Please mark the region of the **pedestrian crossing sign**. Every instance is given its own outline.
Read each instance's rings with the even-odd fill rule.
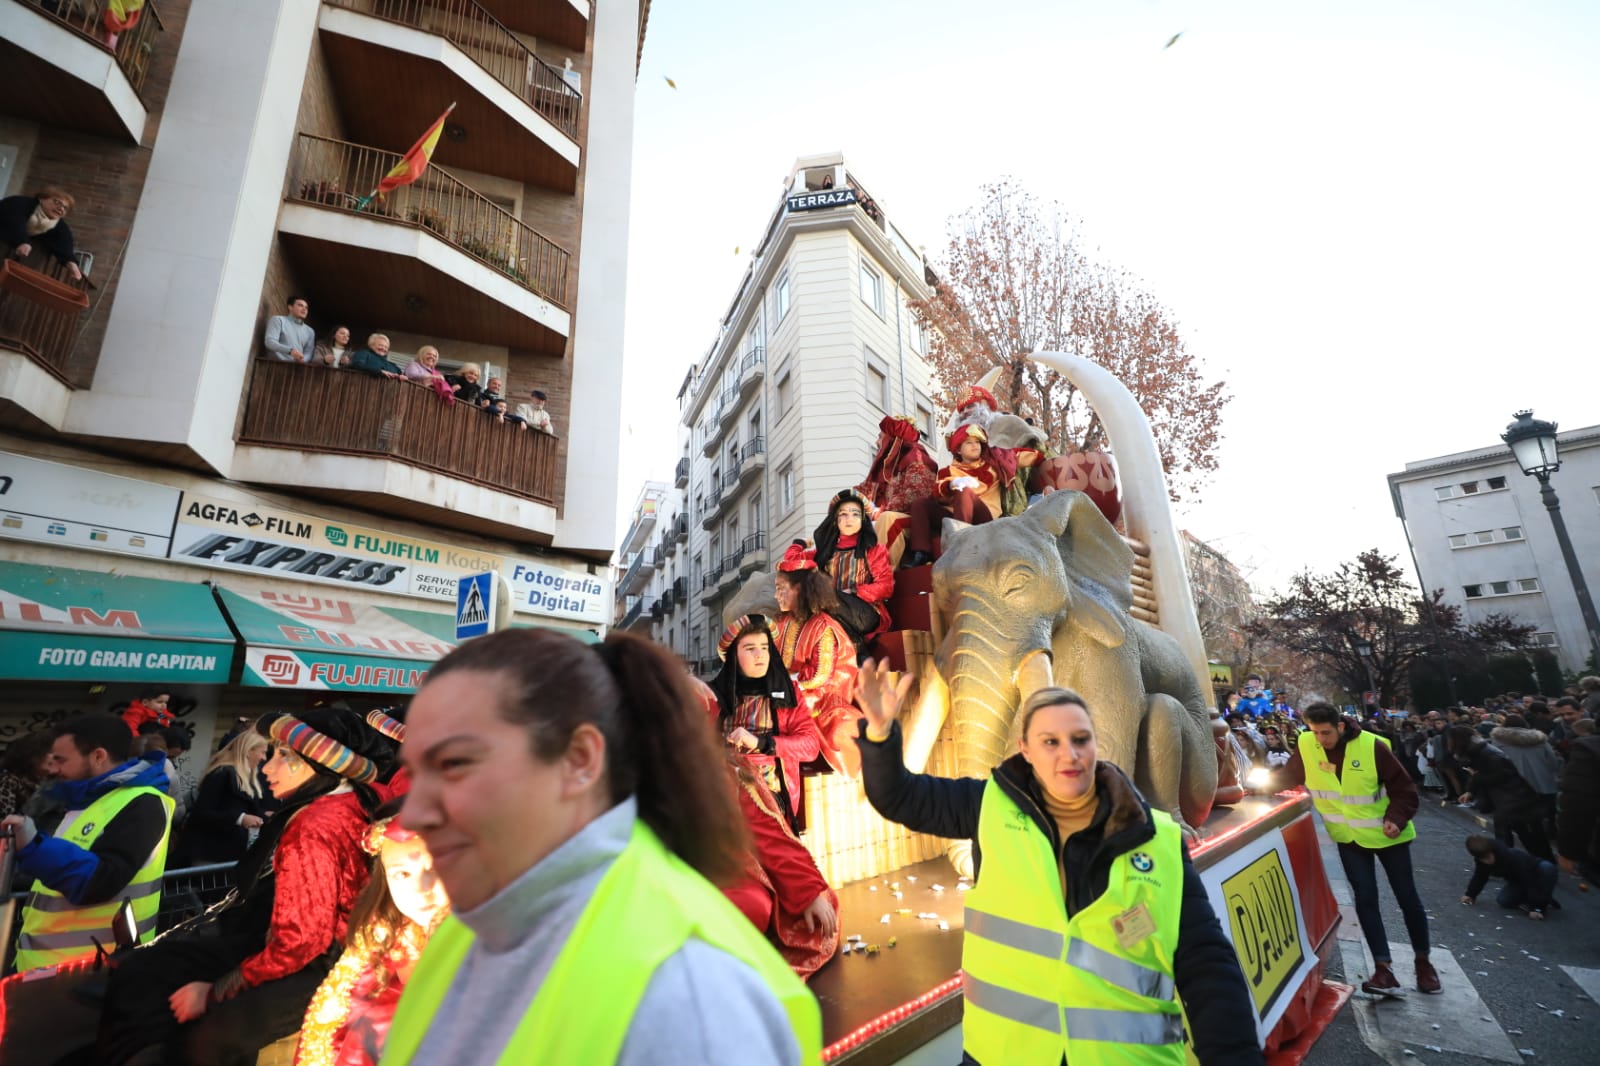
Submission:
[[[490,631],[495,611],[494,595],[495,591],[495,573],[486,572],[461,577],[458,581],[455,636],[458,641],[485,635]]]

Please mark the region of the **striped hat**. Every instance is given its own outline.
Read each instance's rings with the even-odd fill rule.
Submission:
[[[351,749],[348,745],[314,728],[299,718],[287,713],[265,715],[257,724],[257,730],[276,743],[286,746],[307,760],[356,783],[368,783],[378,778],[378,768],[373,761]],[[356,720],[364,728],[366,723]]]

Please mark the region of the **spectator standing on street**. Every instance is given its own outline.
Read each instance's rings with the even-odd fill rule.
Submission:
[[[1473,773],[1467,791],[1459,797],[1463,803],[1471,802],[1474,795],[1487,800],[1488,808],[1479,808],[1492,816],[1496,837],[1508,845],[1520,841],[1526,849],[1541,858],[1553,860],[1554,856],[1542,824],[1542,806],[1537,792],[1518,773],[1514,764],[1501,750],[1485,741],[1470,726],[1458,725],[1448,729],[1448,741],[1452,754]]]
[[[205,769],[185,836],[185,846],[189,861],[199,865],[236,861],[243,857],[255,833],[265,822],[259,769],[267,754],[269,743],[266,737],[252,730],[237,735],[212,758]]]
[[[1578,687],[1581,694],[1581,708],[1584,715],[1590,718],[1600,720],[1600,677],[1592,676],[1587,676],[1580,679]]]
[[[1472,905],[1491,877],[1501,877],[1507,882],[1496,897],[1498,905],[1507,909],[1524,909],[1531,919],[1543,920],[1547,908],[1560,909],[1560,905],[1553,898],[1558,876],[1556,864],[1482,835],[1468,836],[1465,843],[1467,850],[1474,858],[1475,868],[1461,901],[1465,905]]]
[[[1333,842],[1353,891],[1358,919],[1377,969],[1360,987],[1370,994],[1395,994],[1401,987],[1390,966],[1392,959],[1379,901],[1376,865],[1381,863],[1403,916],[1415,958],[1417,989],[1425,993],[1442,992],[1437,972],[1429,960],[1430,942],[1426,911],[1416,888],[1410,846],[1417,833],[1412,822],[1420,801],[1411,778],[1384,740],[1343,719],[1335,707],[1319,701],[1301,711],[1308,728],[1298,737],[1297,750],[1278,778],[1286,785],[1305,784]]]
[[[264,335],[264,344],[271,357],[280,361],[309,365],[316,351],[316,333],[306,321],[309,311],[308,302],[302,297],[292,295],[287,302],[287,313],[271,317],[268,321]]]
[[[1600,868],[1600,735],[1590,732],[1576,736],[1561,778],[1558,801],[1558,843],[1561,867],[1571,874],[1578,874],[1585,867]]]
[[[23,812],[24,807],[48,776],[48,766],[53,738],[50,731],[41,729],[24,735],[11,741],[0,758],[0,818]]]
[[[1562,762],[1555,750],[1551,739],[1537,729],[1530,728],[1521,715],[1506,715],[1504,724],[1492,731],[1490,741],[1510,760],[1520,776],[1540,798],[1542,823],[1548,838],[1553,832]]]

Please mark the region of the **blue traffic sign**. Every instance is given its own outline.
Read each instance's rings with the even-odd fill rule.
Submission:
[[[464,576],[458,580],[455,636],[458,641],[485,635],[490,631],[494,615],[493,593],[495,574],[490,572]]]

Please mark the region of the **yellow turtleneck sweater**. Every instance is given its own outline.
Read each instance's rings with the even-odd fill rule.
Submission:
[[[1039,782],[1040,791],[1046,813],[1056,822],[1063,846],[1071,835],[1087,827],[1093,819],[1097,806],[1097,793],[1093,774],[1091,773],[1090,786],[1086,792],[1075,800],[1062,800],[1055,797]],[[1068,895],[1067,877],[1064,865],[1058,853],[1058,872],[1062,880],[1063,899]]]

